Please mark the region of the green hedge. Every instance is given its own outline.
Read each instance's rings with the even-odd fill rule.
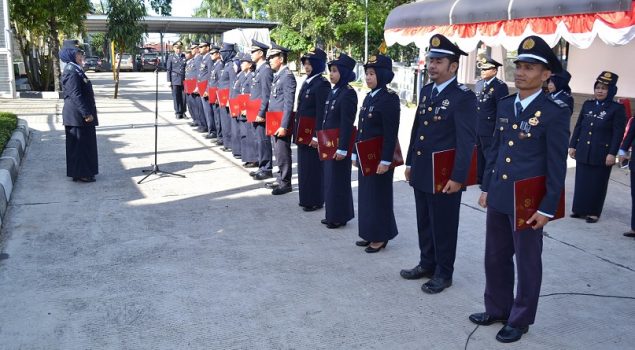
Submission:
[[[12,134],[12,132],[16,129],[17,125],[17,117],[15,114],[7,112],[0,112],[0,152],[4,150],[5,145],[9,140]]]

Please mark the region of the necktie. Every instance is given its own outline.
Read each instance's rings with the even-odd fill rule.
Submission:
[[[432,90],[431,98],[435,98],[438,94],[438,90],[435,86]]]
[[[519,101],[518,103],[517,101],[515,105],[516,109],[516,118],[518,118],[522,112],[523,110],[523,108],[521,102]]]

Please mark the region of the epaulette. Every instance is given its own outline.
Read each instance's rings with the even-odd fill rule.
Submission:
[[[459,88],[463,91],[471,91],[469,87],[463,84],[458,84]]]
[[[548,98],[561,108],[569,108],[569,106],[565,103],[559,99]]]
[[[513,93],[511,94],[510,94],[504,97],[503,97],[498,101],[512,97],[514,97],[515,98],[517,94],[518,93]]]
[[[390,88],[386,88],[386,91],[391,94],[396,94],[398,93],[394,90]]]
[[[351,85],[349,85],[345,86],[349,89],[352,89],[350,90],[354,89]]]

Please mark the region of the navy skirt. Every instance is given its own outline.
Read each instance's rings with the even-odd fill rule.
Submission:
[[[351,159],[348,157],[340,161],[332,160],[327,160],[322,162],[324,178],[324,188],[326,220],[331,223],[335,223],[344,224],[354,218],[354,209],[352,196],[351,179]]]
[[[77,127],[71,126],[65,126],[66,142],[66,154],[67,176],[75,178],[82,177],[90,177],[98,174],[98,161],[97,146],[96,131],[94,126]]]
[[[297,145],[297,166],[299,193],[299,205],[306,207],[324,206],[324,192],[323,175],[322,162],[320,161],[317,149],[304,145]]]
[[[390,169],[389,171],[381,175],[363,176],[360,169],[358,172],[358,179],[359,183],[358,194],[358,208],[359,236],[366,241],[375,242],[383,242],[393,239],[398,233],[396,222],[393,209],[393,181],[394,169]]]
[[[601,215],[607,191],[611,171],[612,167],[585,164],[580,162],[576,162],[575,188],[572,208],[572,212],[584,216],[588,215],[599,216]]]

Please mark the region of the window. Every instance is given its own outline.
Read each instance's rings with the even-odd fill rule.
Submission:
[[[505,51],[505,63],[504,61],[505,81],[514,83],[514,76],[515,66],[514,62],[517,57],[517,51],[516,50],[512,51]],[[569,49],[569,44],[565,39],[560,39],[559,43],[553,48],[553,51],[560,61],[564,69],[567,69]]]
[[[479,41],[479,43],[477,46],[476,58],[475,67],[475,72],[474,79],[477,80],[481,79],[480,73],[480,69],[477,67],[478,63],[482,58],[486,56],[491,57],[491,51],[492,53],[491,47],[486,46],[484,43]]]

